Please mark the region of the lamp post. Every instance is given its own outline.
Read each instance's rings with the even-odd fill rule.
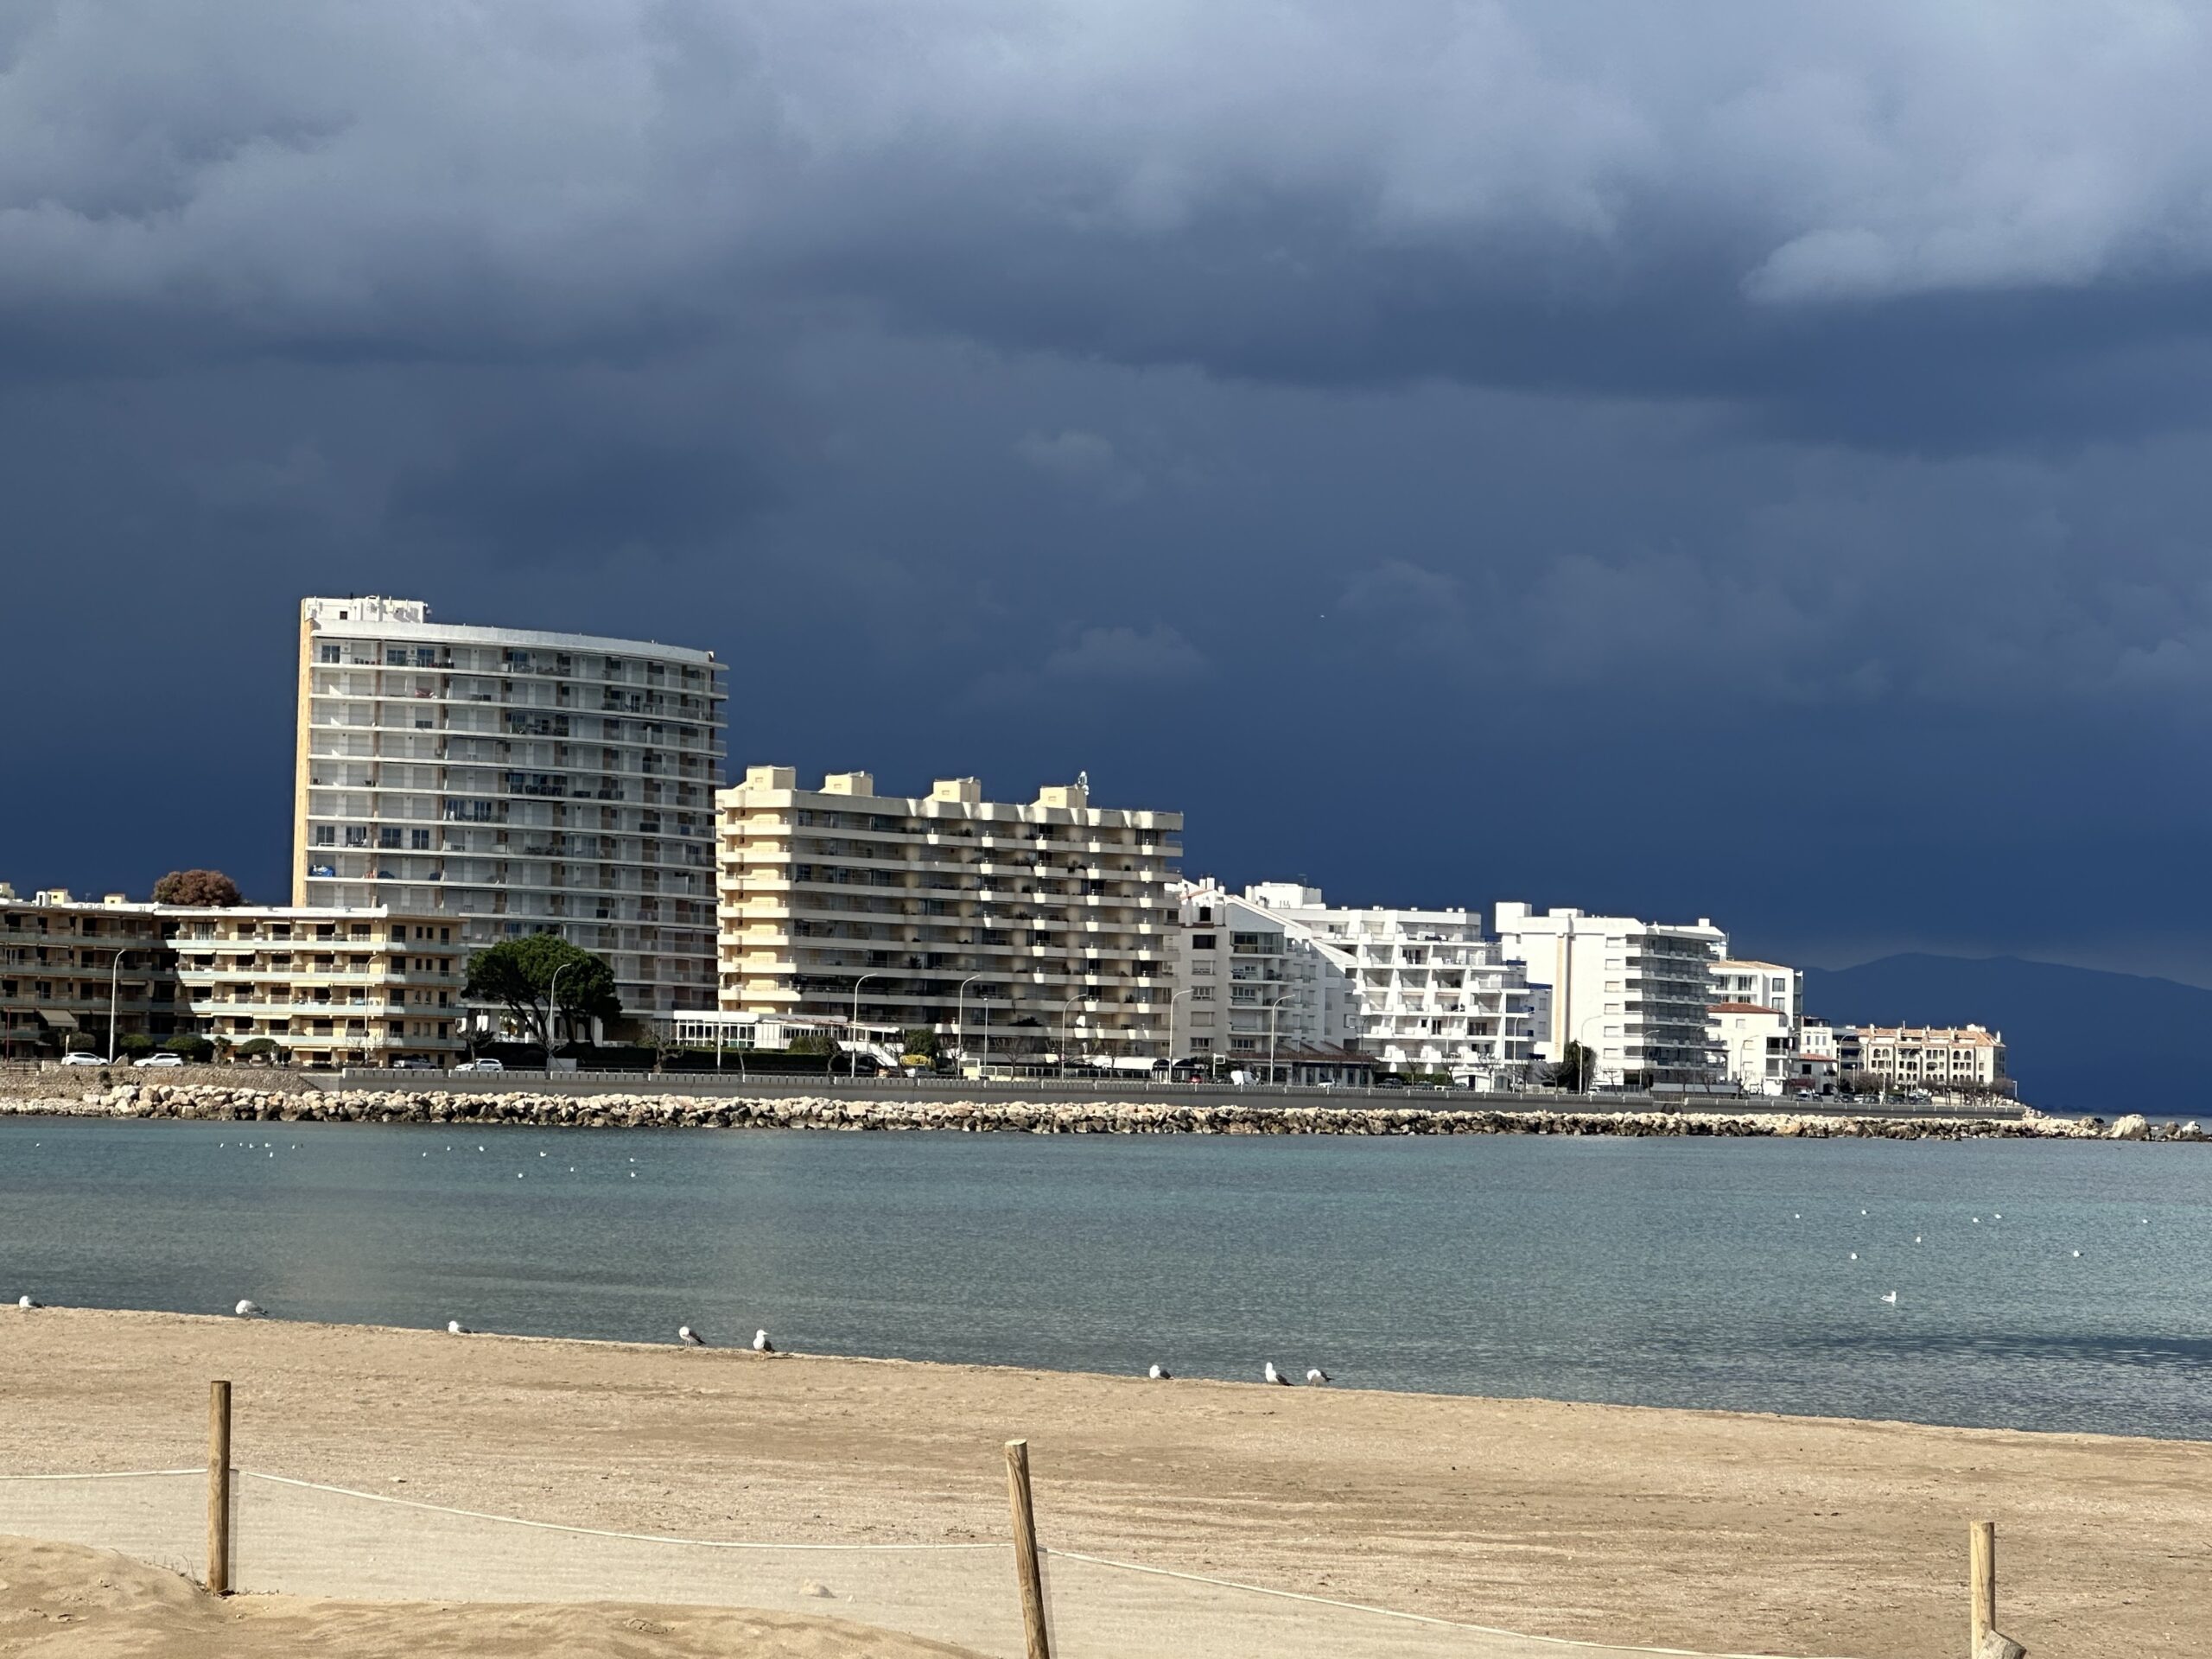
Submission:
[[[110,1024],[107,1064],[111,1067],[116,1061],[119,964],[125,952],[123,948],[118,946],[111,960],[111,975]]]
[[[548,1010],[545,1031],[545,1070],[548,1077],[551,1077],[554,1045],[554,1033],[558,1018],[557,988],[560,977],[570,963],[563,963],[555,969],[549,988]]]
[[[1281,1003],[1291,998],[1296,993],[1286,992],[1271,1000],[1268,1005],[1269,1014],[1268,1050],[1268,1082],[1271,1086],[1275,1083],[1275,1062],[1278,1009]]]
[[[1172,994],[1168,1007],[1168,1022],[1167,1040],[1168,1056],[1171,1070],[1177,1058],[1173,1052],[1174,1046],[1173,1039],[1174,1012],[1174,1004],[1180,999],[1192,994],[1196,987],[1186,987]]]
[[[1066,1000],[1063,1010],[1063,1040],[1060,1053],[1060,1069],[1062,1079],[1065,1079],[1067,1073],[1069,1039],[1069,1017],[1075,1007],[1084,1000],[1084,994],[1079,992]]]
[[[979,974],[969,976],[961,982],[956,992],[956,1039],[959,1046],[960,1057],[963,1064],[966,1057],[964,1020],[964,999],[967,987],[984,976]]]
[[[849,1027],[857,1046],[859,1034],[860,994],[861,986],[870,979],[883,976],[878,974],[862,974],[855,982],[853,995],[853,1012]],[[856,1045],[851,1053],[849,1075],[856,1082],[858,1052]]]
[[[1586,1096],[1593,1091],[1597,1067],[1595,1052],[1581,1039],[1591,1024],[1603,1020],[1605,1016],[1602,1011],[1597,1014],[1586,1016],[1578,1023],[1575,1046],[1581,1050],[1584,1057],[1582,1092]]]

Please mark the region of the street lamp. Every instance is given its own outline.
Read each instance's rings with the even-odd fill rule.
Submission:
[[[1079,992],[1066,1000],[1063,1010],[1063,1039],[1060,1053],[1061,1077],[1065,1080],[1067,1074],[1069,1037],[1069,1016],[1075,1007],[1084,1000],[1084,994]]]
[[[1576,1045],[1583,1053],[1583,1092],[1586,1096],[1592,1092],[1597,1069],[1595,1052],[1581,1039],[1591,1024],[1607,1017],[1602,1012],[1586,1016],[1578,1023]]]
[[[117,1043],[117,1008],[118,992],[119,965],[125,951],[119,946],[115,951],[111,962],[111,975],[110,1026],[107,1063],[111,1067],[115,1064]]]
[[[860,994],[861,986],[870,979],[885,976],[878,974],[862,974],[855,982],[853,995],[853,1012],[849,1028],[857,1045],[859,1033]],[[857,1077],[858,1050],[856,1045],[852,1051],[850,1063],[850,1076],[855,1081]]]
[[[557,987],[561,976],[572,963],[563,963],[556,968],[550,982],[544,1048],[546,1073],[550,1078],[552,1073],[554,1033],[558,1018]]]
[[[967,987],[984,976],[979,974],[969,976],[961,982],[956,992],[956,1039],[959,1046],[960,1056],[964,1064],[966,1055],[964,1021],[964,998]]]
[[[1167,1047],[1171,1070],[1176,1059],[1173,1039],[1174,1012],[1174,1006],[1177,1001],[1192,994],[1196,987],[1186,987],[1172,994],[1168,1007]]]
[[[1268,1052],[1268,1082],[1271,1086],[1275,1081],[1275,1062],[1277,1021],[1277,1011],[1281,1003],[1291,998],[1296,993],[1286,992],[1271,1000],[1267,1006],[1269,1013]]]

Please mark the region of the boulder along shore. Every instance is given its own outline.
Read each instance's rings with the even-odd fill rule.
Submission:
[[[1270,1103],[1202,1105],[1163,1102],[881,1101],[803,1095],[778,1098],[422,1090],[293,1090],[133,1083],[91,1090],[63,1089],[38,1078],[0,1094],[0,1115],[237,1121],[457,1123],[622,1128],[761,1128],[983,1133],[1420,1135],[1515,1134],[1584,1135],[1924,1139],[2034,1138],[2205,1141],[2198,1125],[2155,1125],[2133,1114],[2107,1126],[2101,1118],[2049,1116],[2028,1108],[2017,1118],[1827,1115],[1783,1110],[1697,1111],[1453,1108]]]

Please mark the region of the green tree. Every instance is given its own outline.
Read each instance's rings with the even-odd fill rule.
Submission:
[[[933,1065],[940,1057],[940,1045],[938,1034],[933,1027],[907,1028],[903,1036],[902,1056],[917,1057]]]
[[[503,941],[472,956],[462,994],[471,1001],[504,1004],[516,1024],[545,1046],[551,1047],[555,1017],[572,1033],[576,1020],[592,1018],[612,1021],[622,1012],[611,967],[601,958],[550,933]],[[558,1009],[550,1006],[557,979]]]
[[[817,1029],[804,1032],[790,1044],[790,1052],[795,1054],[829,1056],[836,1053],[838,1046],[835,1039],[828,1032]]]
[[[164,1049],[177,1053],[189,1063],[204,1064],[213,1060],[215,1052],[213,1043],[206,1037],[192,1033],[181,1033],[167,1039],[160,1046]]]
[[[1548,1080],[1554,1085],[1580,1093],[1589,1087],[1595,1070],[1596,1058],[1590,1049],[1578,1042],[1570,1042],[1567,1046],[1562,1059],[1552,1067]]]
[[[243,904],[243,896],[236,883],[222,872],[197,868],[168,873],[155,884],[151,897],[158,904],[197,907],[232,907]]]

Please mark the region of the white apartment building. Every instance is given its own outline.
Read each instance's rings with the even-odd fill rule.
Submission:
[[[1331,908],[1319,889],[1294,883],[1261,883],[1245,887],[1244,902],[1281,922],[1335,964],[1349,990],[1349,1006],[1340,1040],[1355,1043],[1392,1071],[1448,1073],[1459,1081],[1491,1088],[1524,1082],[1532,1058],[1530,999],[1526,972],[1484,933],[1480,913],[1460,909]]]
[[[1803,976],[1802,970],[1765,961],[1726,958],[1713,963],[1715,1001],[1752,1004],[1780,1011],[1789,1019],[1794,1029],[1803,1019]]]
[[[1800,1019],[1798,1028],[1798,1053],[1808,1058],[1834,1061],[1839,1058],[1838,1032],[1827,1020],[1808,1015]]]
[[[1651,924],[1634,918],[1592,916],[1574,909],[1535,910],[1525,903],[1503,902],[1495,908],[1495,931],[1504,957],[1524,966],[1538,1018],[1531,1039],[1536,1058],[1556,1064],[1573,1042],[1594,1052],[1599,1083],[1637,1084],[1693,1084],[1713,1082],[1721,1075],[1721,1058],[1712,1046],[1707,1012],[1715,1000],[1713,967],[1726,957],[1727,936],[1705,918],[1688,925]]]
[[[1091,807],[1086,781],[1046,788],[1029,804],[985,802],[975,779],[938,779],[926,798],[880,795],[869,772],[831,773],[817,789],[801,790],[790,767],[755,766],[719,798],[719,1006],[732,1013],[810,1016],[942,1032],[946,1047],[980,1059],[1036,1062],[1061,1054],[1109,1065],[1168,1058],[1177,901],[1168,887],[1180,847],[1180,813]]]
[[[714,1003],[713,792],[721,780],[726,723],[724,667],[707,651],[582,635],[433,623],[423,601],[370,597],[304,599],[301,616],[293,898],[299,906],[389,908],[454,920],[471,949],[526,933],[553,931],[609,961],[626,1009],[644,1014]]]
[[[1266,1072],[1300,1057],[1307,1063],[1358,1046],[1359,1023],[1345,957],[1316,944],[1302,930],[1209,880],[1179,886],[1181,928],[1176,936],[1177,982],[1172,995],[1172,1052],[1177,1058],[1218,1059]]]
[[[1753,1002],[1722,1001],[1709,1007],[1707,1025],[1710,1043],[1719,1053],[1725,1078],[1751,1094],[1781,1094],[1785,1081],[1792,1073],[1791,1061],[1796,1056],[1794,1032],[1789,1016],[1781,1009]]]
[[[1839,1034],[1840,1065],[1847,1080],[1854,1073],[1870,1074],[1886,1080],[1893,1088],[1940,1090],[1974,1088],[2009,1091],[2012,1085],[2005,1069],[2005,1050],[2001,1033],[1971,1024],[1950,1028],[1870,1026],[1843,1028]]]

